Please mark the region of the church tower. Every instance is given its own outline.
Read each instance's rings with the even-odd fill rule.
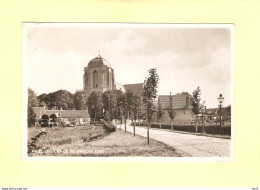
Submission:
[[[110,90],[114,90],[116,89],[114,77],[114,70],[111,66],[111,64],[99,55],[95,58],[89,61],[88,66],[84,68],[83,83],[83,89],[88,92],[86,93],[90,93],[94,90],[98,90],[102,92],[104,92]]]

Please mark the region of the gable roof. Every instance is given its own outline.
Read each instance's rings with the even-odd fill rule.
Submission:
[[[143,87],[144,83],[138,83],[136,84],[128,84],[124,85],[126,91],[129,91],[127,90],[134,92],[138,92],[143,91]]]
[[[189,105],[190,102],[186,102],[190,100],[189,99],[188,97],[191,95],[187,94],[178,94],[176,95],[160,95],[158,99],[158,105],[159,103],[162,109],[166,109],[170,108],[170,98],[172,98],[172,108],[175,109],[181,109],[188,108],[187,105]]]
[[[204,114],[211,115],[216,115],[216,112],[218,108],[208,108],[210,109],[207,108],[205,112],[207,112]]]

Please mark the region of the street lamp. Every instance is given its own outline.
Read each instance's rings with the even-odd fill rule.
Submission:
[[[223,104],[224,98],[221,93],[217,99],[219,103],[220,109],[220,128],[222,126],[222,122],[221,109],[222,104]]]

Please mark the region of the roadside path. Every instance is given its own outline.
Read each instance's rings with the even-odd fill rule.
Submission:
[[[150,138],[164,143],[175,148],[178,151],[183,152],[190,156],[195,157],[230,157],[231,155],[231,140],[229,139],[216,138],[214,137],[201,136],[190,134],[184,134],[176,132],[171,131],[167,131],[155,129],[150,129]],[[147,128],[136,126],[136,134],[145,137],[147,137]],[[129,125],[127,125],[127,131],[133,133],[133,126]],[[120,129],[124,130],[124,125],[122,124]],[[117,126],[118,129],[121,126]]]

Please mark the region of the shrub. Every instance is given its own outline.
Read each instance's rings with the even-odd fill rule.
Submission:
[[[107,122],[102,119],[100,120],[103,124],[103,127],[107,130],[105,131],[111,132],[115,132],[116,131],[116,127],[114,125]]]
[[[66,127],[66,123],[65,122],[61,120],[62,121],[58,122],[58,126],[62,127]]]
[[[213,124],[206,124],[204,128],[206,133],[209,134],[227,135],[231,135],[231,125],[224,126],[220,127],[219,125]],[[192,132],[196,132],[196,128],[195,125],[189,124],[180,124],[176,125],[177,124],[173,125],[173,130],[180,131]],[[161,124],[161,128],[164,129],[171,129],[171,125],[169,124]],[[152,123],[151,126],[151,128],[160,128],[160,124],[156,123]],[[198,125],[198,133],[202,133],[203,129],[203,127],[202,125]]]

